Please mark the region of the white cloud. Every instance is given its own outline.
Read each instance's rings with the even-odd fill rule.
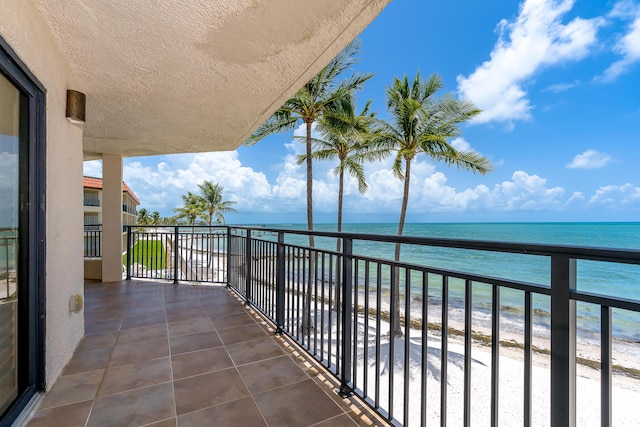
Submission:
[[[272,189],[264,174],[242,165],[238,159],[238,152],[218,152],[190,155],[163,156],[161,161],[154,166],[143,164],[142,160],[135,159],[126,161],[123,170],[123,178],[140,198],[142,206],[152,210],[160,210],[167,214],[182,203],[180,196],[188,191],[197,192],[199,184],[207,180],[217,183],[224,187],[223,197],[228,200],[236,201],[238,209],[253,209],[259,206],[260,200],[271,195]],[[144,164],[149,162],[145,159]]]
[[[601,81],[608,82],[614,81],[619,76],[627,72],[632,66],[640,61],[640,6],[634,6],[632,2],[623,1],[618,2],[609,16],[616,18],[628,19],[631,20],[627,33],[620,37],[614,47],[614,51],[622,56],[621,59],[613,63],[610,67],[606,69],[601,77]]]
[[[628,209],[632,204],[636,209],[640,209],[640,188],[629,183],[621,185],[609,185],[600,187],[589,200],[589,204],[598,206],[605,205],[609,208],[616,209]]]
[[[92,161],[87,161],[83,162],[83,175],[91,177],[102,177],[102,160],[94,160]]]
[[[526,0],[521,4],[519,16],[513,21],[502,20],[498,25],[499,38],[490,55],[491,59],[485,62],[467,77],[458,76],[458,91],[461,97],[472,100],[483,112],[474,121],[484,123],[495,121],[512,125],[515,120],[526,120],[530,118],[532,106],[527,96],[525,85],[533,76],[543,68],[584,58],[596,41],[596,31],[605,21],[601,18],[588,19],[575,18],[566,24],[562,23],[562,18],[573,6],[574,0]]]
[[[593,169],[602,168],[612,161],[611,157],[605,153],[599,152],[595,150],[589,149],[582,153],[575,156],[571,162],[567,166],[568,168],[573,169]]]
[[[551,85],[542,90],[546,92],[559,93],[564,92],[580,85],[580,82],[576,80],[576,81],[569,83],[560,83]]]
[[[473,149],[471,145],[463,138],[462,137],[459,137],[454,139],[449,143],[457,150],[460,151],[473,151]]]
[[[303,144],[292,143],[287,145],[288,152],[283,161],[281,171],[270,183],[264,174],[242,164],[236,152],[175,155],[125,160],[123,176],[141,200],[142,206],[150,210],[158,210],[163,215],[172,215],[173,209],[182,203],[180,196],[189,191],[197,191],[197,185],[206,180],[220,183],[225,189],[224,198],[238,202],[235,206],[239,212],[260,222],[268,222],[282,213],[303,223],[306,209],[306,188],[305,165],[296,165],[295,156]],[[563,187],[550,185],[545,178],[522,171],[515,171],[509,179],[493,185],[484,182],[473,187],[457,188],[449,184],[446,174],[426,159],[417,159],[412,164],[412,178],[408,214],[410,218],[431,213],[466,213],[472,219],[475,212],[485,218],[495,214],[518,212],[557,212],[608,208],[615,209],[640,207],[640,188],[630,184],[603,186],[590,196],[577,192],[568,195]],[[403,181],[394,176],[391,168],[392,158],[365,166],[370,190],[366,194],[359,194],[354,178],[345,177],[344,221],[357,222],[361,215],[378,214],[386,218],[399,212],[403,191]],[[316,162],[314,166],[314,210],[323,221],[333,220],[337,207],[338,179],[332,172],[335,162]],[[468,143],[461,139],[455,142],[459,148],[468,148]],[[231,214],[227,220],[235,221]]]

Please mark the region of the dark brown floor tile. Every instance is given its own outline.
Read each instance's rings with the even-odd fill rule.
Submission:
[[[275,341],[270,337],[265,337],[248,341],[244,341],[226,346],[227,351],[236,365],[242,365],[253,362],[280,356],[284,355],[285,353]]]
[[[246,313],[246,309],[238,302],[234,302],[227,305],[214,306],[210,307],[205,307],[205,311],[208,316],[213,320],[231,315],[236,314]]]
[[[156,313],[138,316],[132,317],[128,317],[124,318],[121,328],[122,330],[160,324],[165,324],[167,321],[166,313],[162,312],[160,313]]]
[[[218,347],[222,345],[222,343],[216,331],[211,331],[194,334],[178,336],[170,338],[171,348],[171,354],[173,355],[193,351],[209,348]]]
[[[83,351],[87,351],[110,347],[113,347],[115,344],[117,333],[111,332],[112,333],[89,335],[85,336],[77,347],[76,352]]]
[[[216,371],[233,367],[233,363],[229,357],[224,347],[215,347],[217,348],[206,349],[172,356],[173,378],[178,379],[201,374]]]
[[[232,368],[207,374],[200,375],[180,380],[175,381],[174,385],[177,414],[179,415],[249,396],[249,393],[236,369]]]
[[[183,335],[189,335],[198,333],[203,332],[207,332],[215,330],[215,328],[210,318],[208,317],[201,317],[203,318],[198,318],[186,320],[170,323],[168,325],[169,336],[172,337]]]
[[[205,308],[209,308],[222,306],[234,304],[238,304],[238,299],[228,294],[229,293],[225,291],[219,293],[217,295],[206,297],[200,299],[201,303]]]
[[[309,376],[294,362],[287,355],[244,365],[237,368],[251,393],[254,394],[302,381],[309,379]]]
[[[225,345],[228,345],[240,342],[247,341],[268,336],[267,334],[258,324],[254,323],[254,324],[247,325],[231,328],[229,328],[219,332],[220,337]]]
[[[255,321],[249,314],[245,313],[240,313],[236,314],[230,314],[226,316],[220,317],[216,317],[213,321],[214,325],[218,330],[223,329],[245,325],[255,323]]]
[[[358,425],[346,414],[343,414],[336,417],[327,420],[317,424],[315,424],[311,427],[354,427]]]
[[[255,404],[250,397],[241,399],[196,411],[187,413],[179,416],[178,421],[180,427],[199,427],[208,425],[219,427],[234,427],[238,426],[247,427],[260,427],[267,426]]]
[[[173,390],[171,382],[97,398],[86,427],[139,426],[171,418],[175,416],[173,401]]]
[[[129,318],[132,317],[154,315],[166,313],[165,312],[164,302],[158,303],[132,304],[127,309],[125,317]]]
[[[286,426],[308,426],[335,417],[343,412],[312,380],[308,380],[265,392],[254,396],[255,401],[269,425]]]
[[[202,305],[198,299],[194,299],[190,300],[175,302],[166,302],[165,307],[167,313],[174,313],[186,310],[201,309],[203,308]]]
[[[176,427],[177,425],[177,420],[176,417],[146,425],[143,427]]]
[[[101,386],[98,392],[98,396],[103,396],[162,383],[172,381],[171,370],[171,362],[169,357],[166,357],[157,359],[147,360],[130,364],[109,367],[105,375]]]
[[[93,404],[93,400],[89,400],[83,402],[37,411],[27,425],[27,427],[84,427]]]
[[[90,400],[94,398],[96,394],[105,370],[96,370],[98,371],[87,372],[71,375],[63,375],[58,378],[53,387],[45,396],[40,405],[39,410]]]
[[[169,348],[168,341],[166,338],[158,340],[136,343],[122,345],[118,345],[114,348],[112,357],[110,363],[110,367],[120,365],[126,364],[168,356],[169,354]]]
[[[86,309],[84,315],[85,321],[90,322],[94,322],[112,320],[117,320],[122,319],[125,315],[126,308],[117,307],[115,308],[107,307],[109,308],[95,309]]]
[[[117,338],[117,345],[146,342],[147,341],[152,341],[160,339],[167,339],[167,327],[164,323],[158,325],[154,325],[138,328],[134,328],[120,331]]]
[[[93,322],[85,322],[85,335],[98,334],[113,332],[119,331],[122,320],[118,319],[117,320],[113,320]]]
[[[112,351],[112,347],[107,347],[94,350],[76,352],[71,359],[63,371],[64,375],[74,374],[102,369],[106,368]]]
[[[207,317],[207,315],[203,308],[199,307],[200,308],[194,308],[178,310],[167,312],[167,322],[175,322],[187,320],[197,318],[202,318]]]

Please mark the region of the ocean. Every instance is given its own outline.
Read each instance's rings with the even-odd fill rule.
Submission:
[[[622,249],[640,249],[640,223],[416,223],[406,224],[403,235],[412,236],[558,245],[581,246]],[[528,255],[505,254],[445,248],[431,248],[403,245],[401,261],[444,269],[504,278],[548,286],[550,282],[550,263],[548,258]],[[577,289],[582,291],[640,301],[640,265],[631,265],[589,261],[577,261]],[[640,342],[640,314],[622,310],[613,310],[613,332],[617,338]],[[581,333],[587,336],[599,334],[599,306],[578,302],[578,324]],[[390,244],[365,242],[355,242],[354,253],[385,259],[392,259],[394,246]],[[343,224],[343,231],[348,232],[390,235],[397,233],[397,224],[362,223],[358,224]],[[504,290],[501,294],[501,305],[509,308],[508,312],[519,318],[523,303],[522,292]],[[479,311],[489,310],[490,288],[485,285],[474,285],[474,307],[478,301]],[[539,316],[538,323],[545,325],[548,321],[549,297],[533,297],[533,304]],[[454,306],[463,304],[463,281],[451,283],[450,305]],[[267,228],[306,230],[306,224],[267,224]],[[335,250],[335,239],[316,239],[316,246]],[[315,224],[314,229],[320,231],[336,231],[336,224]],[[286,242],[308,245],[307,237],[291,236]],[[438,297],[439,290],[436,285],[429,297]],[[412,289],[412,294],[419,293],[420,289]]]

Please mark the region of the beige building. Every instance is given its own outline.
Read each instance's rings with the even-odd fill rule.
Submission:
[[[0,381],[0,422],[7,425],[18,421],[32,401],[55,382],[84,334],[84,316],[76,303],[84,294],[82,180],[83,160],[103,159],[102,213],[103,240],[101,277],[104,282],[122,280],[121,241],[107,236],[121,236],[123,223],[122,157],[235,149],[289,97],[364,29],[386,5],[389,0],[328,0],[324,1],[266,0],[152,2],[144,0],[85,0],[79,3],[63,0],[3,0],[0,15],[0,230],[14,242],[5,270],[15,275],[18,292],[10,292],[0,300],[3,319],[3,362]]]
[[[102,280],[102,233],[101,233],[103,217],[102,213],[103,193],[103,182],[102,178],[89,177],[83,176],[83,185],[84,225],[84,278]],[[122,185],[122,226],[136,224],[137,211],[140,201],[127,184],[123,180]],[[127,234],[124,226],[121,235],[121,250],[123,253],[126,249]]]
[[[83,182],[84,226],[102,225],[102,198],[103,182],[102,178],[88,177],[84,175]],[[140,204],[140,201],[127,184],[123,180],[122,185],[122,225],[132,225],[136,224],[137,208]]]

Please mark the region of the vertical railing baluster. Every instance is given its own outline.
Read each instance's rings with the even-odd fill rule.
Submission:
[[[358,361],[358,336],[359,310],[359,263],[357,259],[353,258],[353,265],[352,293],[353,297],[352,331],[352,361]],[[358,382],[357,363],[352,363],[352,378],[353,388],[357,387]]]
[[[174,241],[173,248],[174,252],[173,256],[174,262],[174,279],[173,283],[178,285],[178,271],[179,269],[178,260],[179,240],[178,242],[179,236],[179,226],[174,226]]]
[[[428,351],[428,273],[423,271],[422,276],[422,328],[421,332],[422,337],[421,341],[421,391],[420,395],[421,403],[421,414],[420,423],[421,427],[425,427],[427,423],[427,397]]]
[[[226,256],[226,280],[227,286],[230,286],[232,281],[231,274],[233,264],[232,263],[232,228],[228,226],[226,228],[226,246],[225,250]]]
[[[363,362],[364,366],[363,373],[363,397],[368,397],[368,370],[369,362],[368,364],[369,356],[369,312],[370,272],[370,261],[366,260],[365,263],[364,292],[364,322],[363,353]]]
[[[247,229],[246,231],[245,258],[246,269],[245,274],[245,304],[250,304],[252,296],[251,293],[252,271],[252,256],[251,243],[252,245],[251,236],[251,230]]]
[[[445,427],[447,424],[447,385],[448,377],[447,373],[448,363],[448,292],[448,276],[443,275],[442,279],[441,328],[441,367],[440,384],[441,388],[440,405],[440,423],[441,427]]]
[[[491,375],[491,426],[498,427],[499,413],[499,361],[500,339],[500,287],[494,284],[492,287],[492,316],[491,314],[492,324]]]
[[[531,292],[525,291],[524,309],[525,311],[525,328],[524,332],[525,336],[524,353],[524,427],[531,427],[532,423],[532,413],[531,409],[532,405],[532,335],[533,331],[532,310],[532,300]]]
[[[380,367],[381,334],[381,299],[382,277],[382,265],[377,261],[376,294],[376,319],[375,364],[375,408],[378,408],[380,404],[380,377],[381,376]]]
[[[551,259],[551,397],[551,426],[559,426],[576,427],[576,323],[575,300],[571,300],[571,291],[576,289],[576,260],[564,255],[553,255]]]
[[[284,324],[285,320],[284,316],[285,310],[285,262],[284,233],[278,231],[276,266],[276,322],[277,326],[276,330],[276,334],[282,334],[284,331]]]
[[[399,313],[395,313],[394,309],[396,296],[394,290],[397,285],[399,289],[399,279],[400,275],[399,266],[393,265],[390,270],[391,275],[390,278],[390,324],[388,358],[389,373],[388,390],[388,405],[389,419],[393,419],[394,415],[394,384],[395,362],[395,317],[400,315]],[[401,322],[399,318],[397,322]]]
[[[404,372],[403,413],[403,425],[409,425],[409,394],[410,372],[410,325],[411,319],[410,312],[411,290],[411,270],[406,267],[405,274],[405,313],[404,315],[405,319],[404,354],[404,364],[403,368]]]
[[[353,390],[351,385],[352,375],[352,348],[350,344],[352,341],[352,327],[351,325],[353,313],[353,277],[352,264],[353,260],[352,251],[353,240],[350,238],[343,238],[342,275],[342,323],[341,327],[342,331],[341,375],[340,396],[347,397],[353,395]]]
[[[131,244],[132,232],[132,228],[131,226],[127,226],[127,244],[126,265],[126,280],[131,280]]]
[[[601,427],[608,427],[612,426],[612,345],[612,311],[610,307],[602,305],[601,308]]]
[[[465,282],[465,334],[464,345],[465,349],[464,362],[464,409],[463,422],[465,427],[470,427],[471,423],[471,373],[472,329],[472,282],[468,278]]]

